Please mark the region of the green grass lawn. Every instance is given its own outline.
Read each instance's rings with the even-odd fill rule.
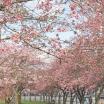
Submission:
[[[34,101],[36,102],[32,101],[31,102],[29,101],[22,101],[22,104],[46,104],[46,103],[39,101]]]
[[[5,104],[4,101],[0,100],[0,104]]]
[[[20,104],[46,104],[46,103],[39,101],[34,101],[36,102],[32,101],[31,102],[29,101],[22,101],[22,103]],[[0,104],[5,104],[4,101],[0,101]]]

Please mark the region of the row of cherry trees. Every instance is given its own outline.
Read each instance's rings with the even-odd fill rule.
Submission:
[[[51,66],[49,66],[39,57],[39,53],[35,50],[33,48],[21,45],[5,42],[1,42],[0,53],[1,51],[0,58],[0,74],[1,78],[0,83],[1,93],[1,97],[2,97],[6,100],[10,99],[14,97],[17,97],[17,101],[15,101],[19,104],[21,100],[21,94],[24,89],[36,90],[35,91],[35,93],[40,93],[44,95],[44,93],[49,95],[49,100],[52,101],[53,99],[53,94],[58,93],[60,98],[60,93],[62,93],[63,97],[63,104],[65,104],[67,99],[67,97],[70,93],[70,103],[74,103],[73,102],[75,98],[79,99],[80,104],[84,104],[84,100],[87,95],[89,96],[89,101],[91,101],[91,96],[92,98],[95,93],[95,100],[96,104],[97,104],[104,88],[103,84],[104,76],[104,72],[103,67],[104,63],[103,56],[104,58],[103,47],[99,46],[103,42],[101,41],[103,37],[102,35],[101,37],[95,36],[91,36],[90,38],[82,36],[83,37],[79,37],[74,40],[74,44],[69,47],[62,50],[63,54],[59,54],[59,56],[56,54],[59,58],[58,60],[57,58],[52,61],[51,62]],[[44,71],[42,67],[46,68]],[[59,98],[59,102],[60,104],[60,100]]]
[[[92,95],[95,94],[95,103],[98,104],[101,94],[104,88],[103,83],[104,76],[104,72],[103,68],[104,64],[104,20],[104,4],[103,0],[59,0],[54,1],[54,0],[35,1],[29,0],[3,0],[0,4],[0,31],[1,29],[0,38],[0,94],[3,99],[5,99],[5,103],[10,104],[12,103],[19,104],[21,103],[21,95],[24,89],[35,90],[36,93],[40,93],[44,95],[48,95],[50,103],[53,99],[53,95],[58,95],[59,99],[58,103],[60,104],[60,96],[63,96],[63,104],[66,104],[67,98],[70,94],[70,104],[73,104],[75,98],[79,100],[80,104],[85,104],[85,98],[88,94],[89,103],[92,104]],[[56,34],[55,38],[51,38],[46,35],[55,32],[63,32],[63,35],[66,31],[70,31],[70,30],[74,32],[75,38],[71,41],[67,41],[61,40],[60,35]],[[45,54],[44,53],[49,55],[53,57],[48,64],[45,60],[40,57]],[[32,2],[31,6],[33,6],[32,10],[28,5],[27,7],[28,2]],[[3,35],[7,34],[7,36]]]
[[[54,61],[52,65],[53,65],[52,70],[53,81],[56,85],[55,86],[63,92],[63,104],[65,104],[67,97],[67,93],[71,94],[71,98],[70,103],[72,103],[76,96],[78,100],[79,99],[80,104],[83,104],[84,102],[84,97],[88,95],[89,97],[89,103],[92,103],[91,99],[93,94],[95,95],[95,104],[98,104],[99,100],[104,88],[103,82],[104,78],[104,71],[103,67],[104,63],[103,56],[104,58],[104,11],[103,13],[104,8],[104,4],[103,0],[78,0],[77,1],[73,0],[71,4],[70,3],[71,13],[70,11],[72,17],[75,17],[75,20],[72,20],[75,22],[74,27],[76,29],[75,33],[77,36],[70,44],[70,46],[57,53],[56,51],[56,53],[60,58],[61,56],[61,62],[59,59]]]
[[[79,100],[80,104],[84,104],[86,98],[89,102],[89,104],[92,104],[93,102],[93,98],[95,98],[95,104],[98,104],[99,101],[104,89],[104,81],[103,83],[104,77],[104,71],[103,67],[104,63],[103,56],[104,58],[103,48],[99,46],[99,45],[101,41],[100,41],[97,43],[95,43],[95,38],[96,40],[96,41],[101,40],[102,40],[103,36],[101,37],[96,36],[94,37],[90,37],[89,39],[85,37],[79,37],[75,40],[75,44],[71,47],[66,48],[62,51],[64,51],[64,54],[60,56],[63,60],[60,61],[59,59],[54,60],[52,63],[52,68],[45,72],[49,74],[44,74],[43,77],[41,77],[38,83],[40,87],[40,92],[44,94],[45,92],[47,96],[48,94],[49,100],[52,100],[53,96],[58,96],[59,98],[59,99],[58,103],[60,104],[61,102],[60,96],[61,98],[63,95],[63,104],[67,104],[66,103],[68,96],[70,96],[70,104],[73,104],[74,100],[77,99]],[[90,44],[90,48],[89,46]],[[41,88],[42,86],[42,90]]]

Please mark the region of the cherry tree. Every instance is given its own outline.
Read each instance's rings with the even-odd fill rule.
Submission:
[[[5,93],[8,93],[8,90],[10,90],[9,93],[10,91],[10,96],[12,96],[14,97],[14,95],[12,95],[16,93],[17,97],[17,102],[15,103],[20,104],[21,98],[21,94],[22,90],[26,88],[28,86],[29,82],[33,80],[34,82],[36,81],[35,70],[39,68],[44,65],[44,62],[42,62],[36,50],[35,52],[32,48],[28,47],[24,47],[24,46],[6,42],[1,42],[0,51],[1,55],[0,53],[0,71],[1,75],[0,73],[1,78],[1,88],[2,88],[1,92],[5,90],[5,92],[4,94],[6,94],[8,98],[9,96],[9,95]],[[12,91],[13,89],[13,93],[11,93]],[[5,86],[2,87],[2,85],[3,85]]]
[[[90,50],[85,47],[94,44],[95,46],[94,41],[90,41],[91,38],[88,40],[86,40],[86,37],[78,37],[74,42],[73,46],[68,49],[65,49],[64,54],[63,54],[60,56],[64,58],[64,61],[61,61],[61,63],[56,61],[54,62],[53,66],[55,77],[60,87],[65,91],[73,91],[77,96],[81,104],[85,103],[84,102],[84,98],[85,94],[86,94],[90,91],[94,91],[98,86],[102,86],[102,81],[104,77],[103,72],[103,68],[101,68],[98,64],[100,63],[101,65],[100,60],[102,59],[99,59],[100,58],[96,52],[91,49],[92,50]],[[100,53],[101,57],[103,57],[103,53]],[[103,88],[101,87],[101,92]],[[98,62],[98,58],[99,60],[99,63]],[[88,43],[89,40],[89,44]],[[65,101],[64,102],[65,104]]]
[[[72,1],[72,5],[71,3],[70,6],[72,9],[72,14],[73,12],[77,14],[79,19],[78,20],[78,21],[75,27],[77,31],[78,32],[76,32],[78,36],[83,35],[86,37],[86,45],[81,44],[83,45],[81,46],[84,50],[88,50],[88,51],[92,52],[92,53],[96,59],[97,60],[96,65],[100,68],[102,69],[102,75],[103,73],[103,65],[102,63],[104,62],[103,60],[103,56],[104,40],[104,27],[103,23],[104,21],[104,14],[103,10],[104,8],[104,4],[103,0],[86,0],[82,1],[78,0],[79,1]],[[102,81],[96,90],[97,91],[95,99],[96,99],[95,103],[97,104],[100,96],[103,89],[103,84]],[[75,17],[75,15],[72,16]]]
[[[61,44],[65,43],[64,41],[60,40],[60,38],[56,33],[57,39],[52,39],[46,34],[50,34],[50,32],[54,34],[54,32],[63,32],[70,31],[72,28],[69,20],[70,18],[68,14],[70,13],[66,11],[70,10],[69,9],[68,3],[69,4],[68,0],[38,0],[15,0],[2,0],[0,3],[0,9],[1,33],[1,40],[8,40],[8,39],[15,42],[19,44],[20,43],[22,44],[31,46],[31,47],[44,52],[51,55],[52,56],[59,58],[55,55],[54,55],[56,50],[59,51],[60,51],[58,47],[60,46],[61,48]],[[30,7],[29,5],[31,5],[31,9]],[[66,18],[67,16],[67,20]],[[57,50],[56,48],[57,46]]]

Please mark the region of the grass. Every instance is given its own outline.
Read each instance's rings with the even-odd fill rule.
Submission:
[[[0,104],[5,104],[5,102],[1,100],[0,99]]]
[[[22,101],[22,104],[46,104],[46,103],[39,101],[34,101],[36,102],[32,101],[31,102],[29,101]]]
[[[34,101],[36,102],[32,101],[31,102],[29,101],[22,101],[21,104],[46,104],[46,103],[39,101]],[[0,104],[5,104],[4,101],[0,101]]]

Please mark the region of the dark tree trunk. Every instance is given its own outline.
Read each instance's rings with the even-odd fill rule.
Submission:
[[[45,94],[43,94],[43,102],[45,102]]]
[[[66,104],[67,100],[68,92],[63,91],[63,104]]]
[[[73,104],[75,98],[75,94],[71,93],[70,94],[70,104]]]
[[[74,90],[77,97],[80,103],[80,104],[84,104],[85,91],[85,89],[86,88],[77,86]]]
[[[80,104],[84,104],[84,99],[83,98],[79,100]]]
[[[103,91],[104,87],[104,86],[101,86],[100,88],[99,86],[95,92],[95,104],[99,104],[100,97]]]
[[[89,100],[89,104],[92,104],[92,97],[90,95]]]
[[[58,100],[58,104],[61,104],[61,95],[59,91]]]

